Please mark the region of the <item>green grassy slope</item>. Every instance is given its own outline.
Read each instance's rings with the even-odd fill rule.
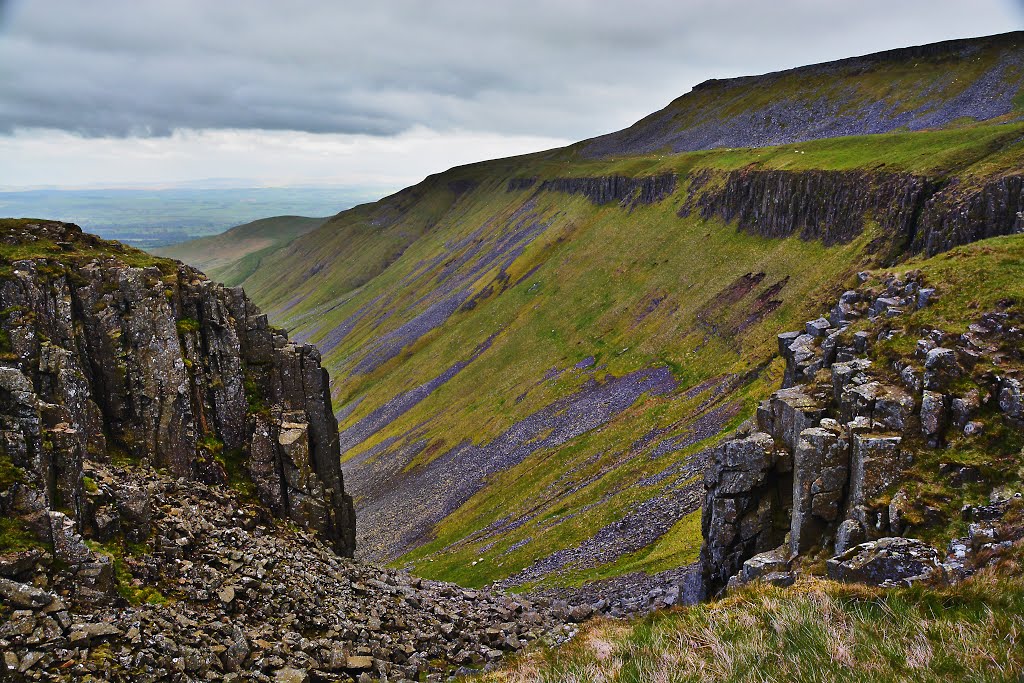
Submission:
[[[858,238],[829,248],[814,240],[764,238],[693,211],[681,218],[693,179],[705,172],[751,169],[909,173],[966,186],[1019,172],[1024,154],[1024,123],[998,125],[957,125],[955,129],[832,138],[780,146],[593,158],[574,148],[456,168],[386,199],[347,211],[267,257],[242,285],[279,325],[319,345],[330,373],[342,431],[347,486],[357,494],[360,541],[366,555],[410,565],[420,574],[476,585],[503,579],[510,585],[570,584],[630,571],[656,572],[693,562],[699,545],[699,496],[703,453],[780,383],[775,335],[821,313],[858,272],[893,256],[877,246],[888,238],[870,216]],[[668,171],[679,177],[674,191],[649,205],[594,204],[584,196],[538,190],[544,179],[652,175]],[[959,73],[971,64],[935,62],[928,68]],[[509,180],[538,179],[512,186]]]
[[[229,285],[237,285],[251,275],[259,266],[262,260],[274,252],[286,246],[300,236],[322,225],[328,219],[297,216],[278,216],[258,220],[234,227],[220,234],[152,250],[154,254],[179,260],[202,270],[212,278]]]

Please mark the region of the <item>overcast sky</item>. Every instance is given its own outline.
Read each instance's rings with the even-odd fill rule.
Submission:
[[[394,0],[360,1],[150,0],[0,0],[0,187],[162,184],[209,179],[246,185],[327,184],[396,188],[459,163],[544,149],[625,127],[707,79],[753,74],[903,46],[1024,28],[1024,3],[1019,0],[620,0]]]

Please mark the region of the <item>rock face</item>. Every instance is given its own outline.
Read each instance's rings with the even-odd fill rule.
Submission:
[[[820,240],[828,245],[850,242],[863,232],[866,220],[874,217],[891,243],[918,253],[932,255],[960,245],[995,236],[1018,233],[1024,230],[1024,175],[1005,176],[978,186],[954,180],[938,183],[915,175],[861,171],[797,171],[742,169],[723,173],[704,172],[691,179],[688,197],[680,211],[681,216],[698,211],[704,219],[718,218],[728,223],[735,221],[740,230],[767,237],[779,238],[796,235],[806,240]]]
[[[656,203],[669,196],[675,191],[677,181],[675,173],[665,173],[657,175],[634,177],[619,176],[555,178],[541,182],[539,190],[583,195],[593,203],[598,205],[615,202],[628,206]],[[518,184],[509,183],[509,191],[523,188]]]
[[[84,472],[89,462],[131,461],[158,467],[175,476],[216,485],[246,486],[273,514],[320,533],[339,554],[351,555],[354,548],[354,512],[343,486],[337,432],[326,375],[315,347],[291,343],[239,290],[219,286],[185,265],[157,259],[85,234],[75,225],[43,222],[5,226],[0,241],[33,257],[11,261],[0,277],[0,328],[5,348],[0,369],[0,444],[4,458],[23,475],[0,495],[0,513],[21,517],[35,534],[73,561],[86,562],[90,555],[80,536],[107,537],[120,533],[143,539],[148,532],[148,492],[129,486],[101,500],[89,497]]]
[[[846,243],[862,232],[866,216],[874,214],[884,221],[886,231],[893,234],[909,233],[915,209],[923,199],[927,184],[923,179],[907,175],[885,174],[856,171],[812,171],[802,172],[742,169],[726,173],[721,189],[695,193],[710,183],[712,175],[707,172],[691,181],[690,198],[683,212],[697,208],[705,219],[718,217],[727,222],[737,221],[742,230],[769,237],[785,237],[796,234],[805,239],[820,239],[826,244]]]
[[[922,449],[943,448],[952,437],[971,439],[990,426],[998,430],[1020,430],[1020,378],[1024,362],[1020,315],[1004,312],[985,313],[959,336],[925,327],[912,358],[888,356],[888,368],[867,357],[869,344],[908,333],[895,327],[904,313],[926,305],[942,293],[921,285],[920,274],[913,271],[903,276],[886,276],[880,285],[867,284],[870,274],[864,274],[861,290],[844,292],[828,317],[808,322],[804,331],[779,334],[779,349],[786,362],[784,386],[758,407],[756,418],[714,450],[705,480],[701,564],[706,593],[711,596],[730,586],[756,579],[786,582],[790,564],[805,556],[834,555],[828,566],[832,578],[873,583],[914,581],[941,568],[956,576],[963,564],[955,557],[941,558],[936,550],[915,539],[903,538],[916,526],[939,522],[940,509],[915,499],[901,485]],[[927,476],[949,476],[953,487],[982,480],[978,468],[946,465]],[[980,528],[962,546],[992,545],[993,536]],[[863,329],[851,334],[846,328],[857,320]]]
[[[770,435],[758,432],[746,437],[725,442],[717,451],[705,475],[706,496],[702,516],[702,533],[705,540],[700,554],[706,585],[714,592],[726,585],[730,576],[739,571],[746,559],[775,547],[782,541],[784,530],[775,520],[785,508],[792,461],[790,456],[777,446]]]

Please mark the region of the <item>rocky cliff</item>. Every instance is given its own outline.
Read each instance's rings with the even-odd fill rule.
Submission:
[[[326,374],[314,346],[291,343],[240,291],[215,284],[190,267],[160,259],[85,234],[74,224],[21,220],[0,224],[0,340],[3,346],[0,373],[0,464],[6,475],[0,483],[0,514],[18,520],[40,541],[53,547],[57,558],[68,563],[103,564],[82,541],[84,537],[102,542],[115,536],[142,541],[149,534],[150,492],[138,487],[112,488],[97,496],[90,464],[127,464],[158,469],[178,478],[235,488],[262,503],[273,515],[317,532],[340,554],[351,556],[354,549],[354,512],[342,482],[337,431]]]
[[[931,255],[977,240],[1024,231],[1024,176],[1012,174],[980,182],[958,178],[938,180],[907,173],[814,170],[796,171],[747,168],[728,172],[703,171],[692,177],[687,198],[679,212],[684,217],[697,210],[704,219],[716,217],[728,223],[735,221],[740,230],[767,237],[780,238],[795,235],[807,240],[816,239],[830,245],[850,242],[863,232],[869,220],[878,223],[883,238],[897,247],[900,254],[909,251]]]
[[[997,538],[995,522],[1002,515],[1013,492],[1005,486],[1017,479],[1024,424],[1021,381],[1024,371],[1021,319],[1013,299],[999,299],[994,310],[977,313],[977,301],[968,305],[967,320],[954,321],[965,333],[918,321],[936,319],[925,310],[937,297],[957,297],[957,291],[927,287],[918,271],[874,277],[863,272],[861,287],[844,293],[828,316],[807,322],[804,330],[779,334],[779,350],[786,363],[783,387],[760,405],[754,419],[714,450],[705,478],[701,567],[708,594],[759,578],[786,585],[794,580],[793,570],[815,571],[808,565],[824,560],[831,579],[874,583],[910,581],[936,575],[954,579],[964,576],[966,555],[978,550],[991,553],[1013,539]],[[944,553],[933,546],[948,543]]]
[[[627,207],[657,203],[674,193],[676,187],[676,176],[673,172],[655,175],[634,177],[616,175],[593,177],[563,177],[546,180],[541,183],[539,190],[582,195],[595,204],[600,205],[617,202]],[[508,185],[508,191],[526,189],[533,184],[526,185],[522,179],[511,179]]]

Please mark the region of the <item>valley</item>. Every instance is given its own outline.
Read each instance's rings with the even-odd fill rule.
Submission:
[[[1015,120],[1012,90],[991,85],[1020,77],[1015,34],[976,43],[933,46],[700,87],[630,129],[561,150],[457,168],[373,204],[346,211],[270,258],[241,285],[291,334],[318,345],[332,374],[345,464],[359,512],[360,552],[368,559],[392,562],[424,575],[477,586],[500,580],[506,586],[572,585],[625,572],[660,573],[696,560],[701,463],[721,437],[748,417],[781,379],[774,336],[825,310],[858,272],[1016,229],[1023,128]],[[797,102],[833,102],[848,118],[810,117],[834,128],[794,130],[775,114]],[[871,97],[887,88],[905,98],[881,106]],[[970,114],[988,121],[965,124]]]
[[[456,167],[386,197],[321,219],[279,215],[147,253],[56,220],[0,219],[0,648],[12,680],[502,681],[801,680],[1012,680],[1024,667],[1021,570],[1024,507],[1024,32],[900,49],[758,76],[709,81],[626,129],[557,149]]]

